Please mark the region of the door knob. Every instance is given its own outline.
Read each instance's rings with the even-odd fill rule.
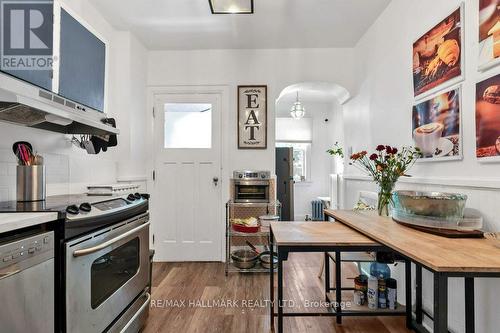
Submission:
[[[216,187],[218,184],[219,178],[217,177],[213,177],[213,182]]]

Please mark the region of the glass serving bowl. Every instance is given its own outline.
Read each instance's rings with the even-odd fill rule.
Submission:
[[[464,211],[464,217],[457,219],[449,219],[441,217],[436,217],[417,215],[409,213],[396,209],[392,209],[392,217],[395,221],[407,224],[430,228],[444,229],[448,229],[462,231],[468,231],[481,230],[483,226],[483,219],[479,211],[468,208],[467,207]]]
[[[467,196],[463,194],[454,193],[434,192],[404,191],[397,191],[393,193],[394,209],[402,213],[419,216],[437,218],[457,222],[464,217],[464,212]]]

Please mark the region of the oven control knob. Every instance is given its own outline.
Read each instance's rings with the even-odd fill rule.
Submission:
[[[90,212],[92,208],[90,204],[88,203],[83,203],[79,206],[79,210],[83,211],[84,212]]]
[[[131,193],[131,194],[128,195],[127,198],[129,201],[135,201],[136,199],[135,195]]]
[[[135,200],[136,199],[138,200],[142,198],[141,194],[137,192],[138,193],[134,193]]]
[[[74,205],[71,205],[67,207],[66,210],[67,213],[75,215],[79,213],[79,209],[78,206]]]
[[[266,177],[266,175],[265,174],[261,174],[261,178],[265,179]]]
[[[238,176],[240,179],[243,178],[243,174],[239,174]]]

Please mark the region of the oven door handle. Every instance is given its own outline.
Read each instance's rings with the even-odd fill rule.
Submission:
[[[151,299],[151,295],[148,293],[146,293],[146,300],[141,306],[139,309],[121,330],[120,333],[122,333],[126,332],[129,328],[135,321],[143,312],[145,308],[149,305]]]
[[[126,232],[119,236],[107,241],[93,247],[83,249],[74,251],[73,254],[74,257],[78,257],[83,256],[94,253],[101,250],[106,248],[119,241],[124,239],[137,232],[145,228],[150,225],[150,221],[145,223],[137,227]]]

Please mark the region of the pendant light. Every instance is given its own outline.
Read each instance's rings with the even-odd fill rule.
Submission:
[[[305,109],[299,100],[299,94],[297,90],[297,94],[296,101],[292,107],[290,112],[292,117],[295,119],[300,119],[304,117],[306,109],[305,111]]]

